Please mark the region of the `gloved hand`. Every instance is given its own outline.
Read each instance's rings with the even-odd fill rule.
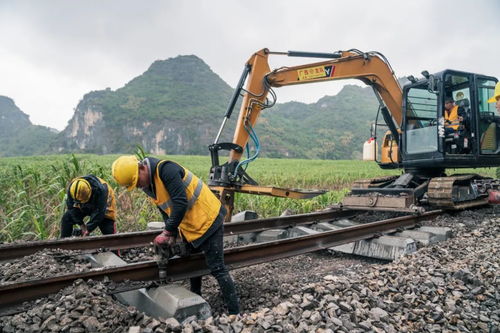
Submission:
[[[82,232],[82,236],[84,237],[88,236],[90,232],[89,232],[85,223],[84,222],[81,226]]]
[[[155,237],[154,241],[154,245],[159,246],[166,246],[164,245],[172,246],[175,244],[175,240],[176,236],[171,232],[167,230],[164,230],[161,234]]]

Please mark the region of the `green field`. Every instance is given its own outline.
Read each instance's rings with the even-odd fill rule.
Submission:
[[[56,238],[59,233],[59,222],[65,208],[65,187],[71,178],[92,173],[106,180],[116,188],[118,211],[118,231],[136,231],[145,229],[147,222],[161,220],[160,214],[154,206],[150,204],[145,194],[137,190],[130,192],[117,187],[111,176],[111,164],[119,155],[55,155],[51,156],[0,158],[0,242],[8,242],[19,239],[41,239]],[[296,213],[308,212],[323,208],[340,201],[354,180],[401,173],[396,170],[382,170],[373,162],[336,160],[264,159],[255,160],[246,171],[261,185],[308,189],[325,189],[330,191],[325,194],[309,200],[296,200],[241,194],[237,194],[235,205],[236,212],[249,209],[257,212],[261,217],[276,216],[287,208]],[[169,158],[181,164],[206,181],[210,166],[210,158],[203,156],[160,156],[160,158]],[[494,177],[495,169],[476,169],[475,172]]]

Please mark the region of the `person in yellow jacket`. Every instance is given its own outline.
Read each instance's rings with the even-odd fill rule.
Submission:
[[[493,96],[488,100],[488,103],[496,103],[495,107],[500,114],[500,82],[496,82],[498,83],[496,84]]]
[[[457,105],[456,106],[452,97],[446,97],[444,107],[445,108],[444,113],[445,130],[445,134],[454,133],[458,131],[460,126],[463,121],[462,111],[464,110]]]
[[[61,238],[69,237],[73,235],[73,225],[80,225],[81,236],[87,236],[98,227],[104,235],[116,233],[116,205],[114,191],[105,181],[93,175],[88,175],[73,179],[68,186],[66,203],[67,209],[62,218],[61,223]],[[85,216],[90,216],[89,222],[85,225],[84,220]]]
[[[121,156],[112,164],[112,174],[117,183],[127,187],[128,191],[139,188],[150,197],[151,202],[159,208],[165,223],[165,230],[155,238],[154,243],[161,246],[172,246],[175,242],[178,234],[189,244],[193,252],[203,252],[206,263],[211,273],[216,279],[222,292],[229,314],[231,315],[240,313],[238,294],[237,296],[235,285],[224,263],[223,234],[223,223],[226,212],[225,208],[204,182],[187,169],[170,160],[161,160],[150,157],[140,161],[134,156]],[[191,291],[201,295],[201,277],[190,278]]]

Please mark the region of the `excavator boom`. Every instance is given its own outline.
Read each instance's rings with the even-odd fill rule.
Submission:
[[[382,105],[388,112],[385,117],[387,124],[395,136],[402,121],[401,107],[402,103],[402,90],[389,64],[382,54],[375,52],[363,53],[359,51],[341,51],[330,54],[324,54],[301,52],[272,52],[267,49],[262,49],[254,54],[247,62],[247,66],[251,68],[234,136],[233,143],[244,148],[250,138],[248,129],[254,126],[262,110],[268,106],[267,97],[272,88],[285,86],[346,79],[358,79],[373,88]],[[296,66],[281,68],[271,71],[268,62],[268,56],[276,54],[280,55],[285,54],[290,56],[313,57],[324,56],[333,58],[325,61]],[[242,153],[232,149],[229,160],[239,160]]]

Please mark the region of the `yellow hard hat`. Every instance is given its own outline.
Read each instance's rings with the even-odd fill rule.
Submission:
[[[122,156],[115,160],[112,165],[112,175],[119,185],[126,186],[128,191],[133,190],[137,185],[139,173],[139,162],[135,155],[129,155],[127,156]]]
[[[71,183],[69,189],[69,193],[72,198],[78,203],[85,203],[89,201],[91,196],[92,192],[91,186],[89,182],[83,178],[79,177],[80,178],[75,178]]]
[[[488,101],[488,103],[492,103],[496,102],[499,97],[500,99],[500,82],[496,82],[498,83],[496,84],[493,97],[491,97]]]

